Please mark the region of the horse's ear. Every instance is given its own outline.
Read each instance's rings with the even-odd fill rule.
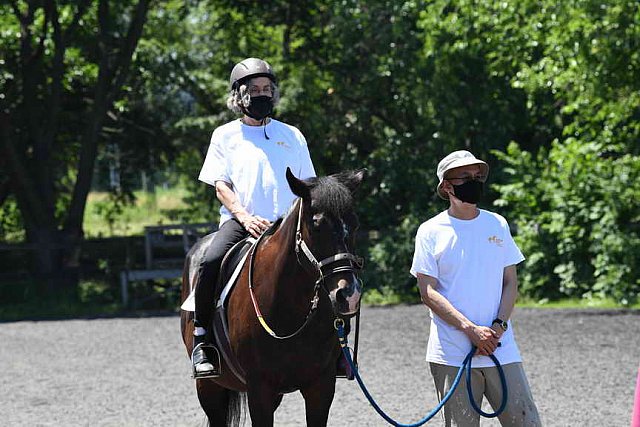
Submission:
[[[310,199],[310,192],[308,186],[301,180],[295,177],[291,171],[289,167],[287,167],[286,174],[286,178],[290,188],[293,194],[303,199]]]
[[[336,175],[339,181],[345,185],[352,193],[356,192],[365,176],[366,169],[363,168],[358,170],[352,171],[343,172]]]

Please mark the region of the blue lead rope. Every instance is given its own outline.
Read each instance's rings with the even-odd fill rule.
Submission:
[[[371,395],[364,384],[352,359],[348,347],[347,338],[344,332],[344,323],[336,321],[335,325],[342,350],[351,368],[360,387],[370,403],[382,418],[383,418],[390,424],[397,427],[417,427],[423,425],[433,418],[451,397],[459,384],[463,373],[466,369],[467,391],[470,402],[474,410],[484,417],[491,418],[499,416],[505,409],[507,401],[507,390],[506,379],[502,368],[497,358],[493,355],[488,356],[492,359],[498,370],[503,392],[501,405],[495,413],[486,413],[476,404],[471,386],[471,362],[477,348],[474,345],[464,360],[450,389],[437,406],[422,419],[412,424],[403,424],[396,421],[390,417],[380,408]]]

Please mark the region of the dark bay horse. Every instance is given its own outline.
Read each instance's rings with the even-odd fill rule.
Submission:
[[[359,310],[361,287],[357,272],[362,266],[361,260],[353,254],[358,219],[354,211],[353,194],[363,179],[363,171],[343,173],[301,181],[287,169],[287,180],[292,191],[298,198],[275,232],[267,233],[260,238],[253,254],[247,258],[233,290],[228,299],[227,314],[230,346],[245,374],[245,384],[232,375],[226,362],[222,361],[222,376],[214,379],[196,379],[196,387],[199,400],[211,426],[224,426],[236,424],[243,405],[238,404],[240,393],[246,392],[252,426],[273,426],[275,411],[281,402],[284,393],[299,390],[304,398],[307,426],[326,426],[335,390],[336,364],[340,350],[334,325],[335,318],[349,318]],[[181,325],[183,340],[190,356],[193,343],[193,312],[181,311]],[[190,289],[190,255],[197,254],[199,249],[194,246],[187,256],[183,277],[182,300],[188,297]],[[263,315],[264,326],[256,313]]]

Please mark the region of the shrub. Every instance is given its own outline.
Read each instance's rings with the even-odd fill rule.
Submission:
[[[569,138],[564,141],[555,141],[549,150],[541,149],[536,156],[524,151],[515,143],[510,144],[505,153],[495,151],[495,155],[507,165],[505,171],[508,183],[494,186],[500,195],[494,204],[505,208],[507,216],[517,229],[516,240],[527,257],[520,277],[522,293],[536,298],[573,297],[610,297],[625,305],[633,303],[637,298],[640,287],[640,238],[638,234],[640,214],[640,157],[623,153],[622,149],[596,142],[586,143],[574,138]]]

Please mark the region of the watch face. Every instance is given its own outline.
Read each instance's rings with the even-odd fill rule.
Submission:
[[[497,319],[492,323],[496,324],[504,330],[502,331],[506,331],[508,328],[508,323],[499,319]]]

